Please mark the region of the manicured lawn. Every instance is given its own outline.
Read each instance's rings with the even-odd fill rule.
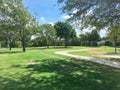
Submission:
[[[77,49],[75,50],[81,49],[86,47],[70,47],[66,49],[62,48],[52,48],[48,49],[40,48],[27,48],[27,52],[23,53],[22,51],[21,53],[21,49],[14,49],[10,52],[5,49],[0,50],[0,90],[120,90],[120,69],[117,69],[102,65],[90,62],[82,61],[84,60],[79,60],[63,56],[57,55],[54,54],[55,51],[69,50],[73,49],[71,50]]]
[[[98,55],[109,54],[114,54],[114,48],[112,47],[108,47],[102,46],[104,47],[97,47],[93,50],[81,51],[83,52],[79,51],[71,52],[69,53],[82,56],[94,57],[108,60],[116,61],[120,61],[120,59],[118,58],[113,58],[105,57],[101,57]],[[120,54],[120,48],[117,48],[117,54]]]

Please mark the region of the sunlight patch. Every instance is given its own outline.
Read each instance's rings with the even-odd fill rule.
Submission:
[[[79,71],[75,71],[77,72],[74,72],[71,74],[76,75],[83,75],[83,73]]]
[[[98,79],[97,81],[96,79],[97,82],[101,84],[102,82],[102,81]]]
[[[45,78],[50,78],[56,76],[58,74],[54,73],[44,72],[39,74],[37,73],[32,75],[31,77],[36,78],[34,79],[39,79],[44,77]]]

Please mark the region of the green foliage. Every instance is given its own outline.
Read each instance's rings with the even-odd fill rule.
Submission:
[[[110,30],[108,34],[108,38],[111,40],[114,45],[120,41],[120,26],[114,26],[110,28]]]
[[[120,38],[120,26],[112,26],[110,29],[109,34],[108,32],[108,37],[111,41],[115,48],[115,53],[117,53],[116,48],[118,42],[119,44]]]
[[[97,44],[99,40],[100,42],[100,38],[101,39],[99,34],[98,31],[94,30],[92,32],[88,33],[88,32],[84,34],[80,34],[80,38],[82,45],[89,46],[99,46]]]
[[[59,2],[57,3],[62,3],[62,11],[67,14],[71,16],[70,20],[80,21],[81,22],[77,24],[80,24],[82,28],[85,28],[91,26],[89,25],[95,26],[97,30],[103,29],[104,27],[108,27],[112,24],[117,25],[115,24],[119,25],[120,24],[119,20],[120,22],[120,14],[119,16],[120,8],[120,1],[118,0],[56,0]]]
[[[39,39],[42,39],[38,41],[42,41],[40,42],[45,43],[43,44],[47,46],[48,49],[50,44],[51,46],[52,42],[55,42],[56,36],[56,31],[54,27],[55,26],[53,26],[50,24],[42,24],[44,25],[40,25],[37,30],[37,34],[36,34],[38,38],[39,36]]]
[[[36,26],[36,22],[34,18],[32,17],[24,6],[22,2],[22,0],[1,0],[0,7],[0,22],[1,20],[0,24],[1,28],[0,29],[4,31],[5,32],[12,32],[10,31],[14,32],[17,37],[16,38],[20,40],[22,44],[23,50],[23,52],[25,52],[26,42],[31,36],[33,32],[33,28]]]
[[[54,26],[56,30],[57,34],[57,37],[61,39],[65,39],[64,40],[65,47],[67,47],[69,40],[76,37],[76,33],[74,29],[73,29],[71,25],[65,22],[57,22]]]
[[[65,38],[69,37],[69,36],[71,32],[69,31],[73,28],[67,23],[63,22],[57,22],[54,27],[55,27],[55,28],[57,32],[57,36],[60,38]]]
[[[112,42],[110,40],[106,40],[105,42],[105,46],[113,46]]]

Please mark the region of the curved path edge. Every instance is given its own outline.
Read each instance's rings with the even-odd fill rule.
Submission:
[[[82,51],[80,52],[88,50],[94,50],[92,49],[83,49],[81,50],[73,50],[61,51],[53,52],[56,54],[67,56],[72,57],[78,59],[82,59],[86,61],[90,61],[101,64],[106,65],[111,67],[118,68],[120,69],[120,62],[110,61],[102,59],[94,58],[92,57],[82,56],[71,54],[69,52]]]

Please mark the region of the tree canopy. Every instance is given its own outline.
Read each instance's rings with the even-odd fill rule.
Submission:
[[[81,42],[82,45],[91,46],[97,46],[98,40],[99,42],[101,38],[98,32],[99,31],[93,30],[91,32],[87,32],[84,34],[80,34],[80,38]]]
[[[71,38],[72,38],[76,37],[76,33],[74,29],[73,29],[71,25],[66,22],[57,22],[54,26],[56,30],[57,34],[57,37],[61,39],[65,39],[64,40],[65,47],[67,47],[68,42],[70,39]]]
[[[36,36],[41,37],[42,40],[43,38],[46,44],[47,48],[49,48],[50,42],[51,44],[53,40],[54,41],[56,37],[56,31],[54,27],[55,26],[53,26],[50,24],[42,24],[44,25],[40,25],[38,29],[38,35]]]
[[[29,37],[30,39],[31,34],[33,30],[33,28],[36,24],[36,22],[33,16],[31,16],[31,15],[24,6],[22,2],[22,0],[1,0],[0,5],[0,25],[2,30],[6,31],[10,30],[9,31],[13,30],[19,40],[21,41],[23,49],[23,52],[25,52],[26,42]]]
[[[103,29],[103,28],[111,26],[111,24],[114,25],[120,25],[120,0],[58,0],[58,3],[65,3],[63,4],[62,5],[62,11],[68,15],[70,15],[70,19],[68,20],[73,20],[78,21],[78,25],[79,23],[83,28],[88,27],[91,25],[96,27],[98,29]]]
[[[107,37],[110,39],[115,48],[115,53],[117,53],[117,43],[119,43],[120,39],[120,29],[119,31],[120,27],[120,26],[113,26],[115,27],[111,27]]]

